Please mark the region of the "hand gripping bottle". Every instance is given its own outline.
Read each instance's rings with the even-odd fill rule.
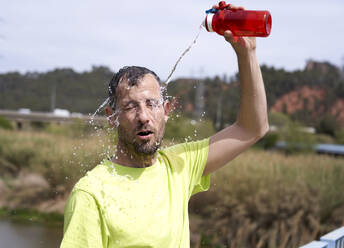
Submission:
[[[265,37],[269,36],[271,30],[272,22],[271,16],[269,11],[263,11],[241,10],[230,10],[226,8],[230,5],[221,0],[218,10],[213,8],[206,11],[206,15],[207,14],[203,23],[208,32],[215,32],[223,36],[225,30],[230,30],[234,36],[246,36]]]

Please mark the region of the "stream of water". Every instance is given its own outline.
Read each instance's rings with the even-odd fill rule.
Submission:
[[[184,51],[180,56],[173,67],[164,84],[167,86],[171,79],[171,78],[177,67],[177,66],[181,60],[185,55],[185,54],[189,52],[192,47],[196,42],[203,28],[201,23],[199,30],[196,36],[192,42]]]

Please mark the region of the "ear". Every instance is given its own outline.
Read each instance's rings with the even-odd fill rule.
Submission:
[[[169,101],[165,101],[164,104],[164,108],[165,122],[167,122],[170,109],[171,106]]]
[[[115,126],[115,117],[113,113],[114,113],[111,107],[108,106],[105,108],[105,112],[107,116],[108,121],[110,126]]]

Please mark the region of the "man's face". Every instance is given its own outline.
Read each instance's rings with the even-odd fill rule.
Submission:
[[[134,152],[141,155],[153,155],[157,150],[161,144],[165,129],[165,124],[168,118],[168,105],[164,103],[161,93],[160,87],[158,82],[152,74],[146,74],[136,85],[132,86],[128,85],[127,79],[122,79],[119,84],[117,89],[116,116],[119,124],[118,131],[119,144],[126,147],[129,152]]]

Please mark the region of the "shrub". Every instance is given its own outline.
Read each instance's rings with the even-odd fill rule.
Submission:
[[[282,129],[281,134],[282,138],[286,143],[287,147],[286,148],[286,152],[290,154],[290,153],[301,152],[299,151],[306,152],[310,152],[314,151],[314,147],[316,140],[315,135],[313,134],[307,133],[302,130],[302,126],[297,122],[290,122],[286,127]]]
[[[67,137],[68,133],[68,129],[66,125],[59,125],[54,123],[50,123],[45,127],[44,131],[51,134],[58,135],[66,135]]]
[[[89,135],[93,134],[104,125],[107,126],[106,124],[102,123],[94,124],[92,125],[85,121],[85,120],[76,119],[71,123],[67,123],[61,124],[51,123],[47,124],[44,130],[46,132],[51,133],[49,134],[59,135],[76,138],[80,138],[89,136]]]
[[[344,144],[344,128],[337,130],[335,133],[336,142],[339,144]]]
[[[279,137],[278,133],[274,132],[268,132],[263,138],[259,140],[256,146],[261,147],[265,149],[269,149],[275,147],[279,138]]]
[[[337,120],[334,116],[330,115],[326,115],[317,123],[316,127],[317,133],[322,133],[327,134],[333,136],[335,136],[335,132],[339,129],[339,124]]]
[[[335,138],[327,134],[316,134],[316,143],[320,143],[331,144],[336,143]]]
[[[101,131],[98,134],[76,139],[72,137],[68,137],[63,135],[54,135],[37,131],[26,132],[28,131],[17,132],[0,130],[0,164],[1,174],[4,173],[16,174],[23,169],[43,175],[48,181],[51,187],[54,189],[60,186],[70,189],[81,176],[88,170],[92,168],[114,151],[114,147],[110,143],[110,136]]]
[[[6,129],[8,130],[12,130],[13,128],[11,122],[9,120],[2,116],[0,116],[0,128]]]
[[[41,121],[33,121],[29,123],[31,124],[30,125],[33,130],[44,130],[45,128],[45,127],[49,124]]]
[[[79,119],[75,119],[71,125],[69,127],[70,134],[74,137],[80,137],[87,136],[93,133],[102,126],[106,125],[106,123],[95,123],[92,125],[84,120]]]
[[[269,112],[268,116],[269,122],[269,124],[275,126],[279,128],[289,125],[291,121],[289,117],[287,115],[280,112]]]
[[[169,120],[166,125],[165,139],[170,140],[173,142],[183,142],[188,141],[197,140],[209,137],[216,132],[211,121],[209,120],[205,120],[197,122],[197,121],[188,118],[182,117],[178,117],[176,116],[171,116]]]

